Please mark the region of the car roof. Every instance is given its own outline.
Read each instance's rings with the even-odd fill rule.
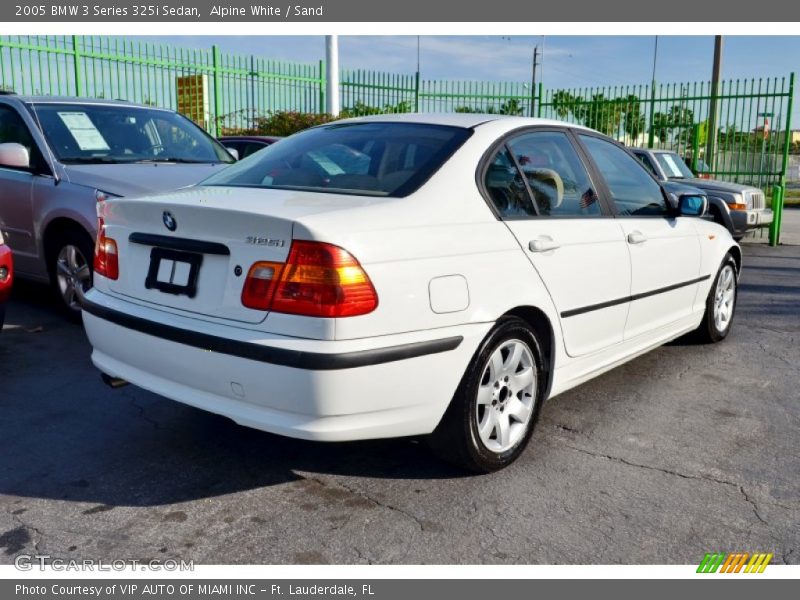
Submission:
[[[648,152],[656,154],[674,154],[679,155],[677,151],[669,149],[644,148],[631,148],[631,150],[641,152]]]
[[[503,121],[511,127],[517,127],[541,125],[560,126],[566,126],[579,129],[590,129],[580,125],[551,119],[535,118],[506,115],[475,113],[396,113],[358,117],[336,121],[336,123],[349,122],[395,122],[440,125],[468,128],[474,128],[484,124],[492,122]]]
[[[217,140],[236,141],[256,141],[273,142],[283,138],[280,136],[257,135],[227,135],[223,136],[219,136]]]
[[[79,98],[67,96],[22,95],[15,95],[3,95],[4,98],[16,99],[26,104],[72,104],[77,105],[120,106],[175,112],[170,109],[120,100],[103,99],[95,98]]]

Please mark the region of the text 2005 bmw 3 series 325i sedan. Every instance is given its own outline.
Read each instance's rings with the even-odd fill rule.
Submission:
[[[299,133],[211,177],[196,188],[144,198],[108,200],[100,206],[94,285],[84,302],[84,323],[93,348],[92,361],[106,376],[128,381],[166,397],[228,417],[243,425],[292,437],[331,441],[429,434],[431,446],[442,456],[472,470],[489,471],[508,465],[525,449],[543,401],[693,329],[710,342],[724,339],[732,327],[741,251],[724,228],[701,218],[706,198],[696,195],[668,196],[631,154],[613,140],[587,129],[548,120],[462,114],[382,116],[336,122]]]

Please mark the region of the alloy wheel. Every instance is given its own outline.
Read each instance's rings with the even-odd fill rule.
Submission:
[[[529,346],[521,340],[513,339],[500,344],[491,355],[484,369],[477,392],[475,415],[479,437],[486,448],[494,453],[501,454],[513,448],[524,438],[534,411],[535,394],[537,378],[534,358]]]
[[[56,274],[59,291],[64,304],[72,310],[79,311],[81,300],[84,294],[91,286],[91,270],[87,259],[78,247],[72,244],[66,244],[61,248],[56,261]]]
[[[718,332],[722,333],[726,331],[730,324],[734,312],[736,279],[733,267],[729,264],[724,266],[718,278],[714,298],[714,323]]]

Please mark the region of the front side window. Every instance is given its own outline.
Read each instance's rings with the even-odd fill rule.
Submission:
[[[31,166],[38,169],[44,165],[44,160],[33,138],[29,129],[18,112],[13,108],[9,106],[0,106],[0,143],[18,143],[28,149]]]
[[[170,111],[115,104],[67,104],[42,102],[30,105],[30,110],[39,124],[55,156],[64,164],[95,163],[176,162],[197,163],[231,163],[233,159],[223,146],[185,117]]]
[[[664,215],[668,210],[660,186],[641,166],[636,159],[612,142],[592,136],[580,134],[580,138],[597,166],[608,185],[613,201],[620,215],[646,216],[651,215]]]
[[[388,122],[356,122],[352,123],[335,123],[310,129],[293,135],[254,154],[204,181],[201,185],[218,186],[238,186],[297,190],[357,195],[403,197],[418,189],[461,145],[472,133],[467,128],[414,123]]]

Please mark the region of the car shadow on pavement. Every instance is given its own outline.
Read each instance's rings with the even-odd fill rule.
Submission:
[[[419,438],[328,444],[289,439],[239,426],[228,419],[156,396],[133,386],[113,390],[101,383],[98,370],[90,363],[90,348],[82,328],[63,319],[56,311],[51,297],[44,286],[25,284],[16,289],[8,312],[7,325],[0,337],[0,466],[0,495],[86,502],[106,506],[156,506],[213,497],[331,474],[398,479],[433,479],[465,477],[469,475],[438,460]]]

